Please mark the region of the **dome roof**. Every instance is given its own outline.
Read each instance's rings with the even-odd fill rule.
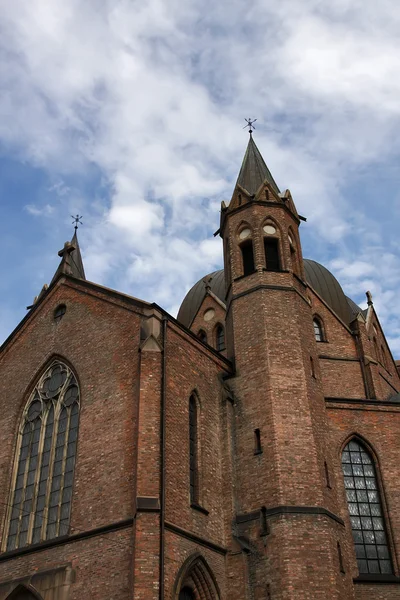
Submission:
[[[348,302],[342,288],[337,280],[330,271],[316,261],[305,259],[304,264],[307,282],[323,299],[328,305],[340,318],[347,325],[350,321],[351,314]]]
[[[347,299],[339,283],[332,273],[322,265],[312,260],[305,259],[304,262],[307,282],[314,289],[345,324],[349,324],[350,321],[354,319],[357,313],[362,311],[352,300]],[[186,295],[179,310],[177,318],[186,328],[190,326],[200,307],[205,295],[206,290],[204,281],[211,277],[210,286],[213,293],[223,302],[225,302],[225,288],[224,271],[220,270],[214,272],[199,280],[189,291]]]
[[[225,285],[224,270],[222,269],[211,273],[199,280],[187,293],[181,305],[177,316],[177,320],[187,327],[191,327],[190,326],[200,307],[206,293],[205,280],[212,279],[209,283],[212,292],[223,302],[225,302]]]

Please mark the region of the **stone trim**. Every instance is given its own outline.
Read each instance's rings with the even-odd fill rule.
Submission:
[[[100,527],[68,536],[62,536],[49,540],[44,541],[37,544],[33,544],[28,546],[0,554],[0,562],[4,562],[25,555],[45,550],[62,545],[76,542],[100,535],[111,533],[120,530],[125,529],[132,526],[134,521],[134,517],[129,517],[129,518]]]
[[[189,540],[206,547],[220,554],[227,555],[227,549],[188,531],[173,524],[166,521],[165,525],[165,529]]]
[[[384,406],[397,407],[400,409],[400,402],[395,402],[388,400],[382,401],[378,400],[366,399],[359,399],[337,398],[325,397],[325,402],[330,403],[345,404],[354,405],[352,404],[361,405],[367,405],[365,404],[376,406]]]
[[[319,515],[326,516],[343,526],[345,525],[343,520],[338,516],[327,509],[317,506],[313,507],[303,506],[277,506],[265,510],[265,515],[267,518],[272,516],[293,514],[298,515],[304,514],[309,515]],[[236,521],[238,524],[253,520],[256,520],[260,518],[260,511],[255,511],[250,513],[238,515],[236,517]]]
[[[394,575],[384,574],[363,574],[353,579],[353,584],[395,584],[400,585],[400,577]]]

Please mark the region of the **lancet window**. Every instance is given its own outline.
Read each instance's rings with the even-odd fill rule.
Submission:
[[[198,502],[198,454],[197,447],[198,439],[197,441],[198,431],[197,406],[196,398],[194,394],[191,394],[189,402],[189,460],[190,482],[190,503],[194,504]]]
[[[77,381],[71,369],[59,360],[55,360],[38,381],[24,410],[18,434],[15,466],[11,493],[7,540],[5,550],[12,550],[34,543],[68,534],[79,418],[79,389]]]
[[[370,454],[358,440],[353,439],[345,447],[342,456],[342,466],[356,556],[360,574],[389,574],[393,572],[381,500],[374,462]]]
[[[225,350],[225,332],[223,326],[219,324],[216,328],[216,350],[220,352],[224,350]]]
[[[324,334],[323,326],[321,321],[318,317],[314,317],[313,319],[313,323],[314,333],[316,341],[320,342],[325,341]]]

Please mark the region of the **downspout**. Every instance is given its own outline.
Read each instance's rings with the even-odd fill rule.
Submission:
[[[161,380],[160,435],[160,538],[159,551],[160,557],[159,580],[159,600],[164,600],[164,586],[165,554],[165,474],[166,466],[165,455],[166,423],[165,414],[166,392],[166,346],[167,320],[166,316],[163,316],[162,323],[162,363]]]

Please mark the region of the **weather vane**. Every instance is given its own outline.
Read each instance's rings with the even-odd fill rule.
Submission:
[[[77,216],[71,215],[72,219],[73,217],[73,222],[75,230],[77,230],[80,223],[81,225],[82,223],[81,218],[83,217],[78,215],[80,214],[75,215]]]
[[[248,127],[249,129],[249,133],[251,134],[254,129],[255,131],[255,128],[254,123],[258,120],[256,119],[251,120],[251,118],[245,118],[245,121],[248,123],[242,128],[244,129]]]

